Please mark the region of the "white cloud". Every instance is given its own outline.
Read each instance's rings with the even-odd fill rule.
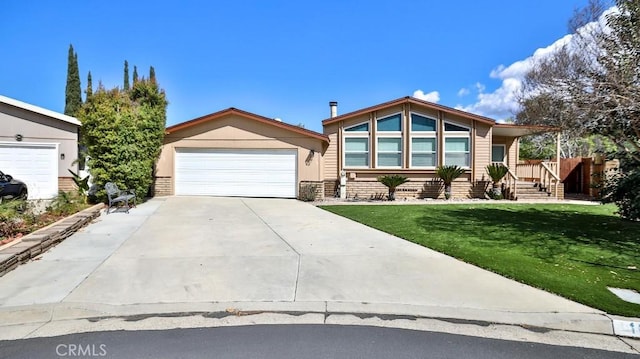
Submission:
[[[418,90],[414,91],[413,96],[414,97],[418,99],[435,103],[439,102],[440,98],[440,95],[438,91],[433,91],[425,94],[422,90],[418,89]]]
[[[469,94],[470,92],[471,91],[467,88],[461,88],[458,92],[457,94],[459,97],[463,97]]]

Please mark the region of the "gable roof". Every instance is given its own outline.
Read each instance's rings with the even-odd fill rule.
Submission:
[[[364,114],[370,112],[406,103],[420,105],[435,110],[442,111],[449,114],[456,115],[492,125],[496,124],[496,121],[490,118],[478,115],[464,111],[426,101],[409,96],[401,98],[366,108],[331,118],[326,119],[322,121],[323,126]]]
[[[326,135],[297,126],[289,124],[232,107],[227,109],[203,116],[165,128],[165,133],[170,134],[185,129],[204,123],[217,120],[228,115],[234,114],[241,117],[259,122],[268,125],[276,127],[306,136],[318,139],[323,141],[329,144],[329,139]]]
[[[55,119],[65,122],[70,123],[74,125],[81,126],[81,122],[77,119],[73,117],[60,113],[43,108],[33,105],[24,102],[0,95],[0,102],[8,105],[26,110],[31,112],[36,113]]]

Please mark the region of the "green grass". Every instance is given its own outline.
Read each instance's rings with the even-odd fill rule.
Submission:
[[[607,290],[607,286],[640,290],[640,223],[622,220],[614,214],[616,208],[611,205],[592,206],[555,204],[453,204],[449,205],[359,205],[323,206],[324,209],[432,249],[436,250],[516,280],[554,293],[612,314],[639,317],[640,305],[623,301]]]

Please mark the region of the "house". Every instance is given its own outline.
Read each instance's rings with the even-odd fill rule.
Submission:
[[[324,177],[322,155],[329,145],[329,138],[322,134],[234,108],[230,108],[166,128],[164,143],[156,168],[154,191],[156,195],[197,195],[295,198],[299,192],[299,187],[307,183],[321,184]],[[323,189],[318,187],[321,195]]]
[[[435,173],[438,165],[459,165],[467,172],[452,184],[453,197],[483,198],[490,180],[486,172],[486,166],[492,163],[503,163],[511,170],[505,179],[509,196],[516,199],[518,190],[524,195],[537,196],[536,191],[546,195],[561,196],[562,191],[556,191],[557,175],[557,163],[546,163],[537,167],[521,166],[518,162],[519,138],[537,131],[550,131],[546,128],[497,123],[495,120],[463,111],[410,97],[405,97],[345,114],[337,116],[337,103],[331,102],[331,117],[322,122],[325,135],[329,136],[330,144],[324,156],[324,178],[325,196],[331,196],[337,192],[342,173],[346,178],[346,196],[365,198],[386,193],[386,188],[375,179],[380,175],[402,174],[411,180],[397,189],[396,197],[436,198],[442,195],[442,187]],[[527,174],[532,183],[520,182],[518,173],[523,176]]]
[[[234,108],[227,109],[166,128],[164,144],[156,167],[155,195],[203,195],[296,198],[305,186],[313,185],[319,196],[333,197],[340,192],[342,180],[346,197],[370,198],[386,193],[386,188],[376,180],[379,175],[402,174],[411,180],[397,189],[397,197],[436,198],[442,195],[442,187],[435,174],[438,164],[457,165],[467,169],[466,173],[453,184],[453,197],[483,197],[490,181],[485,169],[488,164],[499,161],[512,169],[504,182],[509,197],[516,198],[518,190],[526,192],[518,178],[518,139],[541,128],[496,123],[493,119],[409,97],[399,99],[338,116],[336,102],[330,102],[331,117],[323,121],[323,134]],[[543,195],[556,194],[555,163],[548,163],[543,167],[522,167],[537,183],[535,189],[533,182],[524,185],[530,193],[545,189]]]
[[[75,162],[78,157],[78,134],[81,123],[75,118],[0,95],[0,170],[26,183],[29,191],[29,199],[39,199],[52,198],[61,190],[67,191],[74,188],[74,182],[68,170],[78,171]]]

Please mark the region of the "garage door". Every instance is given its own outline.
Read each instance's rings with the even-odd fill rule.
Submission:
[[[0,143],[0,171],[11,175],[27,184],[29,193],[29,199],[40,199],[53,198],[58,192],[57,144],[41,144],[33,143],[29,144],[19,143]]]
[[[281,150],[195,149],[176,149],[175,164],[175,195],[200,195],[254,197],[275,197],[296,198],[296,150]]]

